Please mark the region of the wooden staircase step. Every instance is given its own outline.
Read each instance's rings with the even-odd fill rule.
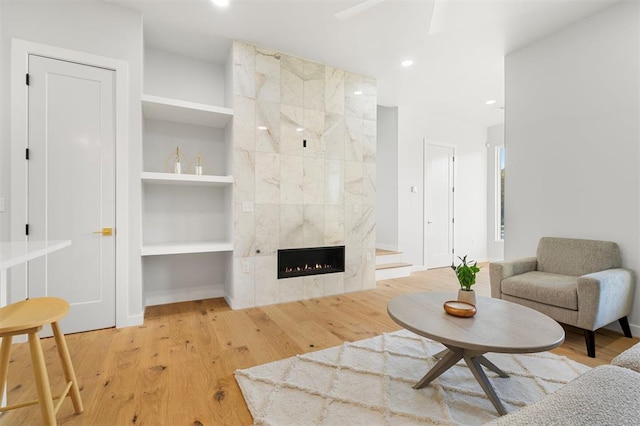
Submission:
[[[396,262],[398,263],[392,263],[376,265],[376,270],[381,270],[399,268],[409,267],[413,265],[411,264],[400,262]]]
[[[402,252],[387,250],[376,248],[375,256],[395,255],[402,254]]]

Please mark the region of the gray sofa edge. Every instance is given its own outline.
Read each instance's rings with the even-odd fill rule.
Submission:
[[[588,371],[554,393],[547,395],[531,405],[487,423],[492,426],[499,425],[581,425],[637,425],[640,411],[640,342],[612,360],[612,364],[599,366]]]

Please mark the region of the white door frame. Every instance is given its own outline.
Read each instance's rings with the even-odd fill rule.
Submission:
[[[428,210],[427,205],[427,189],[426,174],[428,158],[428,151],[427,147],[430,145],[440,146],[453,149],[454,158],[455,158],[457,147],[457,145],[445,142],[423,138],[423,215],[422,219],[423,235],[423,264],[425,269],[429,268],[427,245],[427,234],[426,219]],[[452,233],[451,237],[452,241],[452,246],[455,247],[455,220],[452,224]],[[455,217],[455,191],[452,200],[452,209],[451,214],[454,219]],[[454,161],[453,172],[453,181],[452,183],[455,189],[456,175],[455,159]],[[452,258],[454,255],[452,252]]]
[[[129,77],[128,62],[120,60],[13,38],[11,57],[11,164],[11,241],[26,241],[25,228],[27,213],[27,192],[28,176],[25,152],[28,142],[28,94],[25,80],[28,69],[28,55],[35,55],[113,70],[115,74],[115,151],[116,207],[115,218],[116,222],[115,243],[116,250],[115,267],[115,287],[116,327],[131,325],[128,316],[129,262],[129,221],[128,217],[129,193],[129,156],[128,152],[129,140],[128,130],[129,126]],[[27,299],[26,266],[12,268],[8,299],[9,303]]]

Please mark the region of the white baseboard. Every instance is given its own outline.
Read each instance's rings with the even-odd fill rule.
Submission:
[[[231,309],[234,309],[234,305],[233,298],[232,298],[226,294],[223,296],[226,302]]]
[[[414,272],[423,271],[427,271],[428,269],[426,266],[422,265],[413,265],[412,268],[412,273]]]
[[[235,302],[234,299],[226,295],[223,295],[227,303],[232,310],[236,310],[252,308],[258,306],[265,306],[266,304],[259,305],[252,301],[253,302],[247,303],[246,300],[242,303],[242,298],[236,300],[241,300],[241,302]],[[280,302],[275,301],[272,303],[266,303],[269,304],[273,304],[282,303]]]
[[[29,336],[25,334],[23,335],[14,335],[12,340],[12,344],[14,345],[20,343],[25,343],[28,341],[27,337]]]
[[[614,331],[622,333],[622,329],[618,321],[616,321],[604,327],[605,328]],[[630,323],[629,326],[630,329],[633,337],[640,337],[640,326],[636,325]]]
[[[166,290],[148,294],[145,301],[145,306],[152,306],[173,303],[214,298],[224,297],[224,285],[222,284],[209,286],[190,288],[183,288],[171,290]]]
[[[144,320],[144,311],[141,313],[136,315],[132,315],[128,316],[121,322],[117,321],[116,324],[116,328],[121,328],[133,326],[139,326],[143,324]]]

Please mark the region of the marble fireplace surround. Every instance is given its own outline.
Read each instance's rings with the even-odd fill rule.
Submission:
[[[234,115],[232,134],[233,146],[234,254],[231,286],[225,290],[228,301],[234,309],[300,300],[361,290],[375,287],[375,254],[376,80],[293,56],[235,41],[232,50],[232,67]],[[345,272],[277,280],[277,250],[281,249],[345,245]]]

